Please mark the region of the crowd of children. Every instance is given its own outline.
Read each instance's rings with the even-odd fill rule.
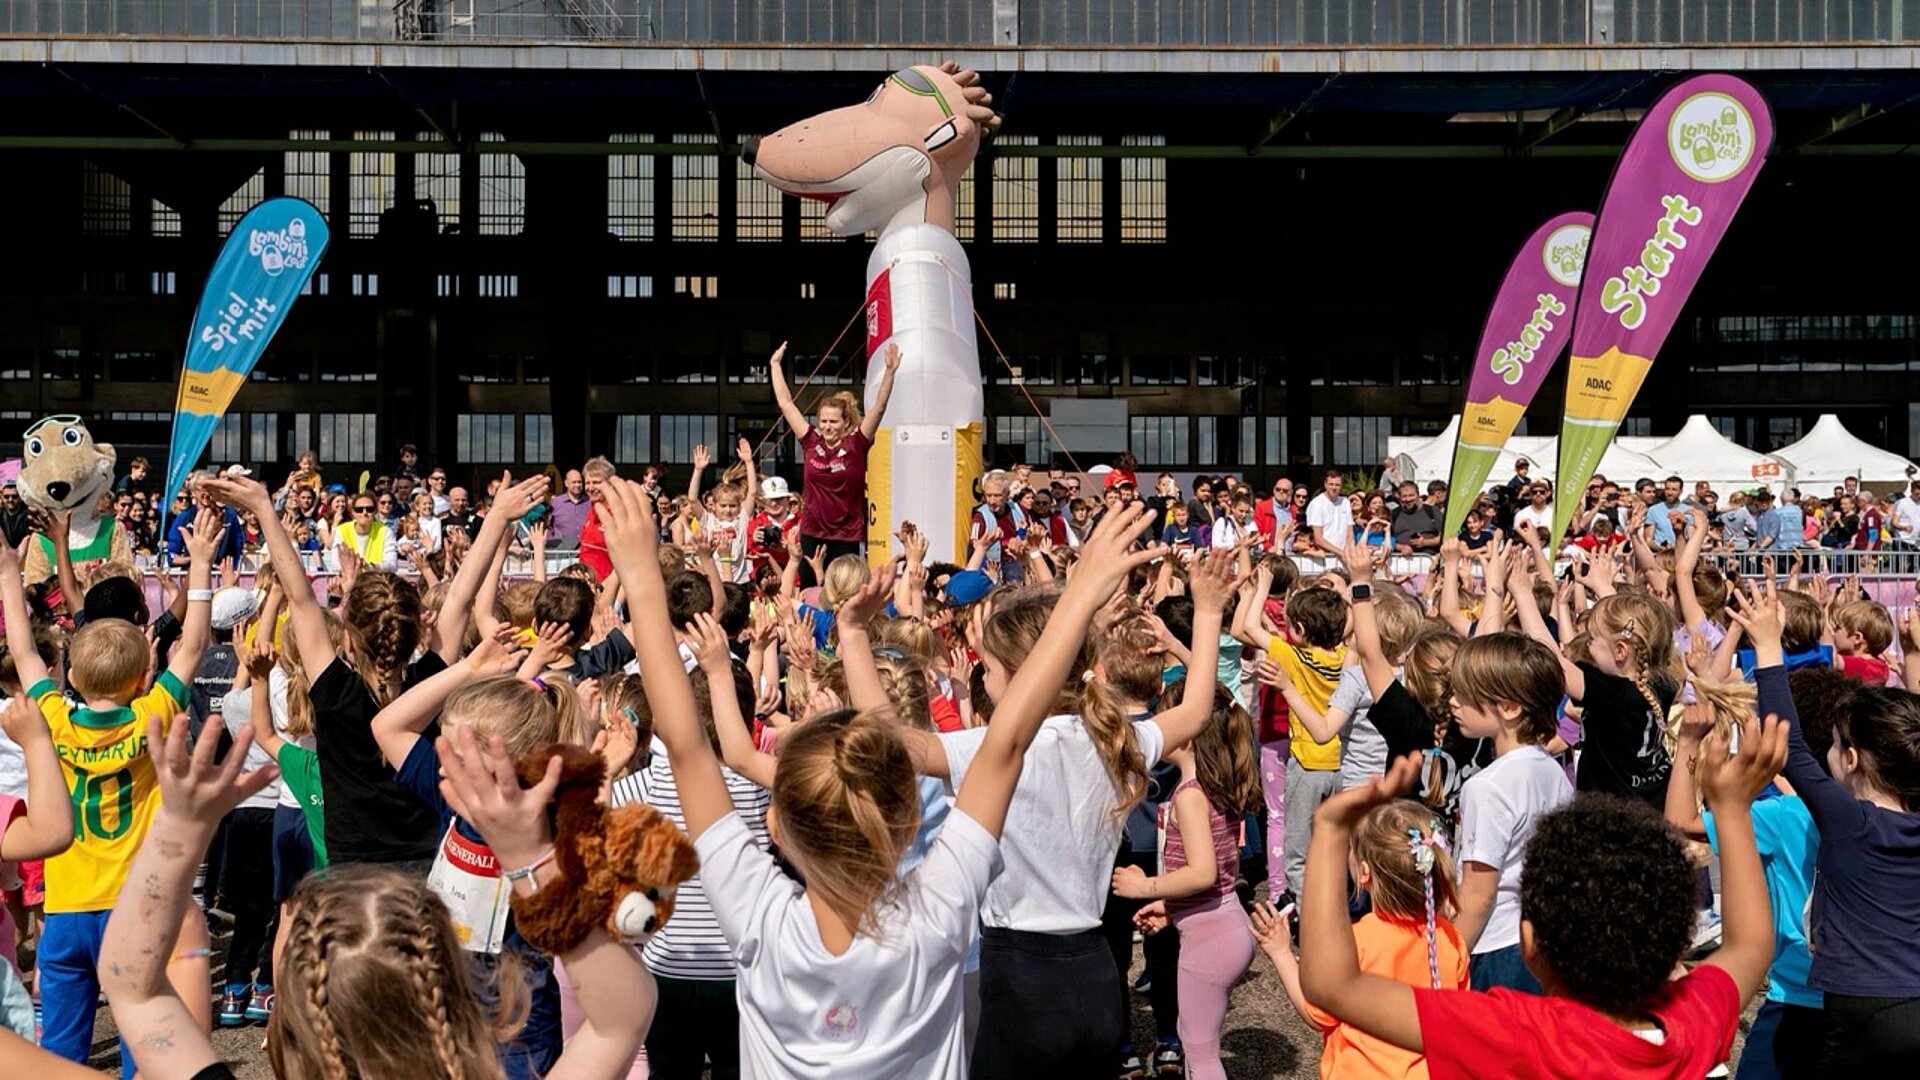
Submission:
[[[1311,577],[1261,539],[1289,531],[1304,488],[1186,503],[1165,477],[1143,498],[1125,461],[1058,543],[1053,491],[1025,473],[987,475],[965,563],[929,562],[930,540],[907,525],[891,561],[840,550],[840,523],[809,516],[743,441],[735,470],[676,501],[598,459],[583,469],[577,564],[524,582],[504,568],[550,498],[546,477],[492,484],[482,512],[442,526],[426,580],[348,555],[334,595],[317,588],[285,504],[318,477],[305,462],[279,495],[238,472],[197,477],[178,534],[186,582],[155,615],[126,568],[74,567],[53,521],[60,589],[26,588],[15,549],[0,544],[4,745],[19,756],[23,796],[0,795],[0,872],[18,886],[0,931],[0,1060],[30,1076],[85,1076],[103,992],[122,1042],[122,1070],[157,1080],[221,1080],[210,1029],[264,1020],[267,1056],[283,1078],[1242,1076],[1220,1044],[1236,986],[1262,952],[1321,1045],[1322,1077],[1703,1077],[1732,1062],[1745,1008],[1758,999],[1736,1066],[1742,1078],[1889,1075],[1920,1057],[1920,626],[1894,617],[1851,581],[1728,575],[1701,558],[1713,526],[1696,508],[1638,558],[1550,551],[1534,530],[1439,542],[1423,579],[1388,577],[1394,543],[1314,524],[1328,567]],[[691,839],[701,863],[665,924],[638,948],[598,930],[557,956],[521,936],[510,903],[556,880],[551,800],[558,774],[524,787],[512,763],[558,744],[588,747],[605,762],[604,803],[651,805]],[[234,523],[256,533],[264,564],[250,582],[223,558]],[[195,882],[232,921],[221,982]],[[1151,1006],[1154,1044],[1132,1046],[1134,993]],[[819,438],[858,438],[860,420],[839,406]]]

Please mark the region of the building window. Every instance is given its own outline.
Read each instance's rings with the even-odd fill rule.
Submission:
[[[815,283],[809,282],[801,282],[799,285],[799,298],[805,300],[812,300],[817,299],[817,288]]]
[[[799,226],[800,239],[804,242],[817,242],[841,239],[830,232],[825,223],[825,218],[828,207],[824,201],[813,199],[800,199],[799,204],[800,215]]]
[[[680,384],[711,384],[719,382],[719,359],[709,355],[683,355],[666,358],[663,362],[662,381]]]
[[[1383,416],[1344,416],[1322,417],[1312,417],[1312,437],[1314,445],[1315,464],[1372,467],[1385,458],[1388,437],[1391,433],[1393,417]]]
[[[697,299],[713,299],[717,297],[717,276],[675,276],[674,281],[674,294]]]
[[[250,462],[273,462],[277,460],[276,448],[279,444],[280,416],[274,413],[248,413],[248,451],[246,460]]]
[[[291,427],[286,433],[286,439],[282,455],[283,460],[296,460],[299,455],[314,448],[311,432],[311,417],[304,413],[293,414]]]
[[[182,235],[182,220],[178,211],[154,198],[150,207],[150,233],[155,238],[174,238]]]
[[[654,158],[648,154],[609,154],[608,163],[608,228],[611,235],[621,241],[648,241],[653,239],[654,181]],[[610,143],[650,143],[650,136],[638,134],[614,134],[609,137]]]
[[[313,295],[326,296],[329,291],[329,274],[324,271],[310,275],[301,288],[300,295],[304,296]]]
[[[1251,385],[1259,379],[1259,362],[1252,358],[1233,356],[1203,355],[1196,358],[1197,385],[1239,387]]]
[[[955,211],[954,233],[957,240],[968,243],[974,239],[976,214],[974,168],[970,162],[968,169],[962,175],[958,189]]]
[[[1652,436],[1652,422],[1650,417],[1639,417],[1629,416],[1624,419],[1617,434],[1631,436]]]
[[[1143,465],[1183,465],[1191,463],[1189,453],[1191,418],[1184,416],[1135,416],[1129,418],[1129,448]]]
[[[1082,355],[1066,358],[1064,383],[1068,385],[1098,385],[1115,386],[1119,384],[1120,365],[1117,361],[1102,353],[1087,352]]]
[[[1009,282],[1000,282],[993,285],[993,299],[998,300],[1017,300],[1017,283]]]
[[[714,153],[676,153],[672,158],[672,235],[674,239],[697,240],[717,240],[719,236],[718,176],[718,156]],[[700,146],[717,146],[717,138],[711,134],[682,134],[672,136],[673,143]]]
[[[1793,443],[1802,437],[1802,419],[1796,416],[1780,417],[1767,417],[1764,445],[1758,448],[1761,452],[1771,452]]]
[[[378,459],[378,445],[376,437],[376,416],[372,413],[323,413],[318,416],[318,454],[322,463],[370,463]]]
[[[1285,417],[1270,417],[1263,418],[1262,422],[1264,431],[1265,453],[1264,459],[1267,464],[1284,466],[1289,463],[1288,442],[1287,437],[1288,423]]]
[[[782,236],[782,194],[777,188],[758,177],[753,168],[742,158],[735,158],[735,237],[741,241],[779,241]]]
[[[377,235],[381,214],[393,203],[395,179],[395,155],[390,151],[354,151],[349,156],[351,187],[349,219],[349,236],[359,238],[369,238]],[[354,133],[354,141],[393,141],[394,132],[360,131]]]
[[[258,171],[229,196],[218,209],[218,228],[223,237],[230,234],[241,218],[250,210],[265,199],[265,169]]]
[[[34,378],[34,355],[32,349],[0,349],[0,380],[30,380]]]
[[[1097,243],[1103,238],[1103,159],[1089,156],[1056,157],[1056,238],[1062,243]],[[1095,148],[1103,143],[1099,136],[1061,135],[1057,141],[1060,147],[1086,146]]]
[[[90,161],[84,162],[82,177],[81,230],[84,235],[123,236],[131,234],[132,189],[125,181]]]
[[[458,298],[462,291],[462,280],[460,274],[451,274],[444,273],[436,275],[436,295],[441,298]]]
[[[553,417],[549,414],[525,414],[523,418],[523,447],[521,460],[531,465],[549,464],[553,458]]]
[[[117,350],[111,353],[109,375],[115,382],[161,382],[170,381],[175,377],[176,365],[168,352],[149,350]]]
[[[483,151],[478,156],[479,184],[479,211],[476,230],[483,236],[503,236],[518,235],[524,230],[526,194],[525,166],[517,154],[502,151],[488,152]],[[504,135],[488,132],[480,136],[481,145],[505,142]]]
[[[613,453],[613,460],[617,463],[640,465],[652,462],[652,417],[647,415],[623,415],[616,418]]]
[[[150,291],[154,296],[172,295],[176,294],[177,280],[176,271],[153,271],[150,275]]]
[[[710,415],[670,415],[660,416],[660,456],[662,461],[675,464],[690,463],[694,446],[704,444],[711,448],[717,447],[717,417]]]
[[[444,233],[457,232],[461,221],[461,156],[456,152],[422,152],[415,155],[415,170],[414,193],[416,199],[431,201],[437,216],[438,231]],[[434,138],[431,134],[423,133],[420,137],[424,140]]]
[[[608,280],[608,299],[619,299],[651,298],[653,294],[653,280],[651,276],[633,275],[609,275]]]
[[[208,456],[213,465],[220,466],[241,462],[243,455],[242,415],[237,413],[226,413],[219,420],[209,440]]]
[[[1037,242],[1039,238],[1039,159],[1031,156],[996,155],[993,164],[993,239],[1002,242]],[[999,146],[1037,146],[1037,135],[999,135],[995,141]]]
[[[379,291],[379,275],[374,273],[361,274],[356,273],[351,275],[351,287],[352,295],[358,297],[362,296],[369,297],[377,296]]]
[[[995,418],[995,442],[1002,458],[1029,464],[1043,464],[1052,460],[1051,439],[1039,416],[1019,415],[1002,415]]]
[[[484,413],[480,414],[462,414],[456,417],[456,458],[463,463],[488,464],[514,463],[515,459],[515,416],[509,413]]]
[[[519,294],[519,280],[517,274],[482,274],[476,278],[476,289],[478,297],[499,299],[510,298],[517,298]]]
[[[330,216],[331,170],[331,155],[324,151],[287,151],[284,155],[284,194],[301,198],[312,204],[325,216]],[[306,141],[325,141],[330,137],[327,130],[294,130],[289,133],[290,139]]]
[[[1128,157],[1120,160],[1120,240],[1124,243],[1156,243],[1166,241],[1166,157]],[[1128,147],[1165,147],[1165,136],[1135,136],[1122,136],[1122,145]]]
[[[1130,380],[1133,385],[1144,386],[1185,386],[1189,380],[1188,358],[1184,356],[1135,356],[1130,359]]]

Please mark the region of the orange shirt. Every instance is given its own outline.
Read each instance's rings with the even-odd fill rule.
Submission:
[[[1307,1020],[1326,1037],[1320,1064],[1321,1080],[1368,1078],[1425,1080],[1429,1075],[1425,1057],[1341,1023],[1317,1008],[1310,1008]],[[1370,912],[1353,926],[1360,970],[1419,988],[1432,988],[1424,924],[1390,921]],[[1441,989],[1465,989],[1469,987],[1468,952],[1455,926],[1443,917],[1436,920],[1436,938]]]

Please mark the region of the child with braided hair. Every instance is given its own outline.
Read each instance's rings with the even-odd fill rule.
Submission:
[[[525,1003],[513,994],[495,1010],[484,1009],[473,999],[458,939],[445,908],[423,882],[389,869],[357,865],[310,877],[297,892],[268,1050],[275,1074],[285,1080],[346,1080],[350,1077],[407,1076],[431,1080],[501,1080],[495,1040],[517,1028]],[[189,754],[184,724],[166,732],[156,719],[147,725],[162,798],[151,832],[137,856],[106,929],[100,964],[102,984],[141,1074],[149,1080],[231,1080],[233,1075],[212,1046],[205,1018],[194,1018],[157,961],[174,948],[176,930],[191,908],[194,870],[222,815],[275,778],[275,768],[241,772],[253,733],[243,728],[223,761],[215,761],[218,740],[200,740]],[[547,808],[560,779],[557,760],[540,783],[523,790],[499,738],[484,746],[466,729],[439,743],[448,775],[443,790],[461,817],[476,824],[504,865],[531,868],[513,887],[525,893],[552,883],[560,868],[544,855],[553,843]],[[587,1021],[546,1075],[553,1080],[607,1080],[625,1074],[652,1015],[653,982],[633,952],[598,929],[563,957],[574,972]],[[31,1075],[65,1075],[49,1057],[35,1062]]]
[[[1467,946],[1450,917],[1458,906],[1454,863],[1444,826],[1432,809],[1410,799],[1398,799],[1370,809],[1354,829],[1348,866],[1354,882],[1371,897],[1372,910],[1353,925],[1360,970],[1414,986],[1459,990],[1469,986]],[[1297,1012],[1326,1037],[1320,1064],[1321,1076],[1351,1078],[1410,1078],[1427,1076],[1423,1057],[1345,1023],[1313,1006],[1302,993],[1298,966],[1285,919],[1264,902],[1252,911],[1251,932],[1271,960]]]

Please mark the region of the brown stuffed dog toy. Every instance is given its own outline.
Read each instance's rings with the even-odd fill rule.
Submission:
[[[643,943],[667,921],[674,909],[677,886],[699,871],[694,845],[679,829],[650,806],[631,804],[610,810],[597,802],[605,768],[601,757],[584,747],[556,743],[518,758],[515,768],[524,787],[534,785],[545,775],[550,758],[562,757],[561,779],[550,810],[560,877],[530,895],[514,894],[511,906],[520,932],[531,944],[553,956],[573,949],[596,927],[627,944]]]

